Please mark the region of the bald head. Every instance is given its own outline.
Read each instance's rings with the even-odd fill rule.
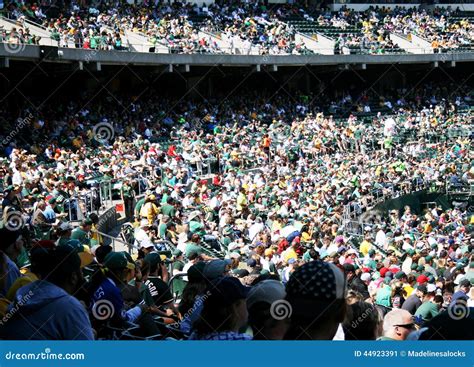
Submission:
[[[401,309],[394,309],[385,315],[383,324],[384,336],[397,340],[405,340],[411,331],[415,330],[414,329],[413,317],[408,311]]]

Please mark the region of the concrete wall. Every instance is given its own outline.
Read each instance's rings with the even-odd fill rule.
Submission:
[[[328,6],[332,9],[330,10],[337,11],[341,9],[341,8],[345,6],[350,9],[352,9],[358,11],[364,11],[371,7],[375,7],[375,6],[388,8],[392,9],[396,7],[408,8],[418,7],[420,4],[386,4],[378,4],[374,3],[370,4],[371,3],[361,4],[351,4],[339,3],[337,4],[332,4]]]
[[[408,40],[405,36],[398,35],[393,33],[390,34],[390,39],[401,48],[412,54],[421,54],[425,53],[425,49],[421,47],[416,45]]]
[[[307,48],[313,50],[315,53],[325,55],[334,55],[334,51],[335,41],[331,39],[320,34],[316,34],[316,39],[304,34],[298,32],[296,36],[296,43],[300,42],[301,39]]]
[[[422,53],[426,54],[433,53],[433,50],[431,46],[431,43],[416,35],[412,34],[411,35],[411,43],[416,47],[420,49]]]
[[[39,31],[36,30],[36,27],[31,27],[33,26],[26,25],[26,28],[29,28],[31,34],[41,37],[40,41],[40,45],[49,46],[58,46],[58,42],[51,39],[48,32],[47,32],[42,29]],[[1,17],[0,20],[0,26],[3,26],[5,30],[9,31],[14,27],[18,29],[21,28],[25,28],[21,25],[19,25],[14,21],[8,20],[5,18]]]
[[[356,4],[347,4],[342,0],[341,3],[337,3],[329,5],[332,11],[336,11],[340,10],[343,6],[358,11],[364,11],[371,7],[375,7],[375,6],[388,8],[392,9],[396,7],[410,8],[417,7],[421,5],[421,3],[413,4],[378,4],[374,3]],[[429,9],[437,7],[445,8],[450,7],[453,9],[459,8],[464,11],[474,11],[474,3],[465,3],[459,4],[454,3],[450,4],[440,4],[424,6]]]
[[[221,65],[236,66],[249,65],[269,65],[292,66],[312,65],[379,64],[405,63],[410,64],[416,63],[445,62],[474,62],[474,52],[451,53],[441,54],[412,54],[382,55],[267,55],[263,56],[249,55],[227,55],[219,54],[215,55],[203,54],[160,54],[119,51],[107,51],[87,50],[68,48],[41,47],[28,45],[24,45],[20,51],[13,53],[6,44],[0,44],[0,59],[7,59],[11,62],[17,59],[38,60],[42,57],[49,62],[97,62],[103,64],[121,65],[129,63],[136,65],[198,65],[202,66]],[[44,52],[40,54],[42,48]]]

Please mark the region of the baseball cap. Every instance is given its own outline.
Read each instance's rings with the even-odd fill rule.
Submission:
[[[327,307],[327,304],[337,300],[344,300],[346,292],[346,283],[344,273],[338,268],[334,264],[325,262],[319,260],[315,260],[304,264],[295,270],[286,285],[286,290],[287,294],[286,299],[291,305],[295,314],[307,315],[309,314],[314,315],[314,309],[318,304],[322,307]]]
[[[204,274],[203,274],[206,263],[202,261],[200,261],[189,268],[187,273],[189,282],[197,282],[205,279]]]
[[[432,284],[428,284],[426,288],[427,288],[427,292],[430,293],[434,293],[436,290],[436,285]]]
[[[400,271],[395,274],[395,278],[398,279],[398,280],[404,278],[402,277],[406,277],[406,274],[402,271]]]
[[[118,252],[112,252],[108,254],[107,254],[104,260],[104,265],[108,268],[113,270],[134,269],[135,269],[135,265],[132,263],[130,263],[124,253]]]
[[[153,267],[154,267],[162,262],[161,256],[159,253],[155,252],[151,252],[144,257],[144,261],[148,262],[152,268]]]
[[[361,278],[362,281],[367,281],[371,279],[371,277],[370,273],[366,272],[367,273],[363,273],[360,278]]]
[[[217,260],[212,260],[205,264],[203,271],[203,274],[206,279],[211,280],[218,278],[223,276],[226,271],[227,266],[230,264],[230,260],[225,260],[215,259]]]
[[[173,252],[172,255],[176,257],[180,256],[184,253],[182,251],[176,248]]]
[[[255,267],[257,264],[256,260],[252,258],[247,260],[247,265],[250,267]]]
[[[347,263],[343,265],[344,271],[347,272],[354,272],[355,270],[355,269],[354,265]]]
[[[253,287],[250,290],[247,297],[247,307],[250,308],[255,304],[259,302],[265,302],[269,304],[273,304],[276,301],[285,299],[286,294],[285,287],[280,281],[269,279],[270,280],[265,280],[258,283]]]
[[[57,247],[64,247],[62,246],[68,247],[76,251],[81,261],[81,268],[91,264],[94,260],[94,255],[93,255],[89,246],[81,244],[79,240],[74,239],[71,239],[65,243]]]
[[[210,303],[222,305],[230,305],[241,299],[246,299],[249,291],[249,287],[244,286],[237,278],[233,277],[220,277],[213,280],[208,288],[209,296],[205,302]]]
[[[246,269],[235,269],[231,272],[238,278],[243,278],[249,275],[250,274],[248,270]]]
[[[422,284],[423,285],[419,285],[416,289],[424,294],[426,294],[428,292],[427,287],[426,285]]]
[[[419,275],[417,278],[417,282],[418,284],[422,284],[427,283],[429,279],[428,278],[426,275]]]
[[[389,269],[385,267],[382,267],[379,272],[380,272],[380,275],[383,279],[388,271],[389,273]]]
[[[72,230],[73,228],[73,226],[68,222],[64,222],[60,224],[59,228],[61,231],[65,231]]]

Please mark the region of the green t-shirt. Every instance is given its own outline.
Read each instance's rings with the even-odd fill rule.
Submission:
[[[80,241],[81,244],[84,244],[89,245],[90,241],[88,237],[88,233],[83,230],[79,227],[75,229],[74,229],[71,234],[71,239],[75,239],[79,241]]]
[[[202,252],[202,247],[193,243],[188,243],[186,244],[185,253],[186,257],[188,257],[192,254],[191,253],[195,252],[199,254],[203,253]]]
[[[438,315],[439,311],[437,307],[433,302],[430,301],[422,303],[415,313],[415,316],[420,316],[425,320],[429,320]]]
[[[159,238],[164,239],[166,239],[167,224],[163,223],[161,223],[158,227],[158,234]]]
[[[167,215],[171,217],[173,217],[176,215],[176,211],[175,207],[169,204],[163,204],[161,207],[161,212],[163,215]]]
[[[378,290],[376,297],[376,304],[387,307],[391,307],[391,295],[392,291],[390,286],[386,285],[383,286],[383,287]]]
[[[123,185],[121,189],[121,192],[124,198],[133,198],[134,194],[133,189],[131,186],[127,185]]]
[[[145,198],[143,198],[139,200],[136,204],[134,210],[136,213],[140,213],[141,209],[143,206],[145,202]]]
[[[172,268],[174,270],[182,271],[184,267],[185,263],[179,260],[178,260],[173,263]]]
[[[197,233],[198,234],[203,234],[205,233],[204,229],[204,225],[202,223],[195,221],[190,221],[189,224],[189,231],[193,234]]]

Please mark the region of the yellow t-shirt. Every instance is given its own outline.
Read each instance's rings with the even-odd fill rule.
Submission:
[[[414,289],[414,288],[409,285],[406,285],[402,288],[405,290],[406,294],[406,298],[410,296],[413,293]]]
[[[359,249],[361,253],[365,256],[366,256],[372,247],[372,245],[369,241],[365,240],[364,240],[361,244]]]

